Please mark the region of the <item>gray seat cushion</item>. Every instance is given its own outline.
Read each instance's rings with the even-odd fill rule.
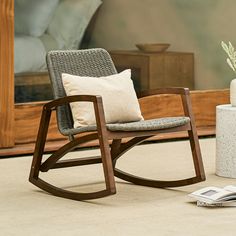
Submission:
[[[184,125],[188,123],[189,123],[190,119],[187,117],[165,117],[167,118],[163,118],[155,119],[145,120],[134,122],[125,123],[109,124],[106,125],[108,130],[113,131],[141,131],[154,130],[158,130],[163,129],[176,127]]]
[[[184,125],[190,122],[190,118],[188,117],[167,117],[165,118],[161,118],[155,119],[145,120],[134,122],[124,123],[108,124],[106,125],[108,130],[113,131],[140,131],[155,130],[159,130],[168,128],[172,128]],[[73,135],[84,132],[91,131],[96,131],[96,126],[86,126],[88,127],[84,127],[73,129],[69,129],[63,130],[63,134],[66,135]]]

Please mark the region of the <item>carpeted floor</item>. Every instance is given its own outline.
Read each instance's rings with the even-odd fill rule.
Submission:
[[[133,185],[117,179],[117,194],[103,199],[81,202],[54,197],[38,189],[27,181],[32,156],[4,159],[0,160],[1,177],[0,184],[0,236],[14,235],[35,236],[40,235],[91,236],[137,236],[141,235],[152,236],[166,236],[170,235],[193,236],[210,235],[225,236],[235,235],[236,208],[209,208],[197,207],[186,195],[191,192],[205,186],[223,186],[236,183],[236,179],[223,178],[215,175],[215,138],[200,140],[201,148],[208,181],[186,187],[171,189],[157,189]],[[140,145],[129,152],[119,161],[118,166],[123,169],[135,173],[141,173],[146,177],[153,177],[165,179],[187,177],[193,173],[189,144],[186,140],[165,143]],[[87,167],[76,167],[51,171],[43,175],[42,177],[53,181],[60,186],[75,190],[81,189],[85,190],[98,189],[102,186],[103,175],[99,164]],[[85,156],[98,152],[94,149],[70,153],[67,157]]]

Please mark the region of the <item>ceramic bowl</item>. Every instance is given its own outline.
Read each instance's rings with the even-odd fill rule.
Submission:
[[[140,50],[146,52],[163,52],[167,50],[167,48],[171,45],[167,43],[155,43],[153,44],[136,44],[136,47]]]

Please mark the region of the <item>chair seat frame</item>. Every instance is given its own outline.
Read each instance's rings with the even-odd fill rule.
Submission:
[[[43,107],[39,129],[33,158],[30,172],[29,181],[40,188],[56,196],[76,200],[86,200],[99,198],[114,194],[116,193],[115,176],[126,181],[139,185],[162,188],[173,187],[178,187],[193,184],[205,180],[205,174],[200,149],[199,142],[195,125],[192,109],[189,89],[185,88],[167,88],[161,89],[150,90],[142,93],[140,97],[151,96],[161,94],[180,94],[185,116],[190,118],[190,123],[177,127],[158,130],[146,131],[134,131],[130,132],[126,131],[109,131],[106,127],[105,118],[102,100],[101,96],[81,95],[69,96],[57,99],[47,103]],[[170,181],[148,179],[133,175],[116,168],[116,163],[119,158],[131,148],[151,137],[163,133],[174,132],[187,131],[189,138],[195,174],[196,175],[189,178]],[[86,101],[93,102],[97,126],[97,132],[87,132],[83,137],[75,138],[60,148],[50,156],[43,163],[42,161],[50,120],[51,114],[57,107],[77,101]],[[83,193],[69,191],[52,185],[39,177],[39,172],[46,172],[51,169],[85,165],[93,164],[102,163],[103,166],[104,176],[106,187],[102,191]],[[98,139],[101,152],[101,156],[82,158],[67,160],[59,160],[66,154],[82,144],[97,139]],[[131,138],[127,141],[123,142],[122,138]],[[111,145],[108,144],[111,140]]]

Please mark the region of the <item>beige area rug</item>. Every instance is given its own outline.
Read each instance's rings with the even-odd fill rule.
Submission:
[[[0,160],[0,235],[6,236],[11,235],[37,236],[42,235],[86,236],[90,235],[97,236],[121,236],[156,235],[160,236],[164,235],[199,236],[204,235],[209,236],[213,235],[222,236],[236,235],[235,225],[236,219],[236,208],[208,208],[198,207],[186,196],[191,192],[205,186],[223,186],[229,184],[236,184],[236,179],[223,178],[215,175],[215,138],[200,140],[201,148],[208,181],[186,187],[171,189],[158,189],[133,185],[117,179],[117,194],[106,198],[84,202],[73,201],[52,196],[38,189],[27,181],[32,156],[4,159]],[[124,170],[141,174],[146,177],[153,177],[165,179],[187,177],[193,173],[189,145],[187,141],[170,142],[140,145],[129,152],[119,161],[118,166]],[[52,170],[41,177],[52,180],[54,183],[69,189],[85,191],[99,189],[102,185],[103,176],[99,164],[87,167],[75,167],[64,170]],[[97,153],[96,149],[69,153],[68,158],[72,157],[85,156]]]

